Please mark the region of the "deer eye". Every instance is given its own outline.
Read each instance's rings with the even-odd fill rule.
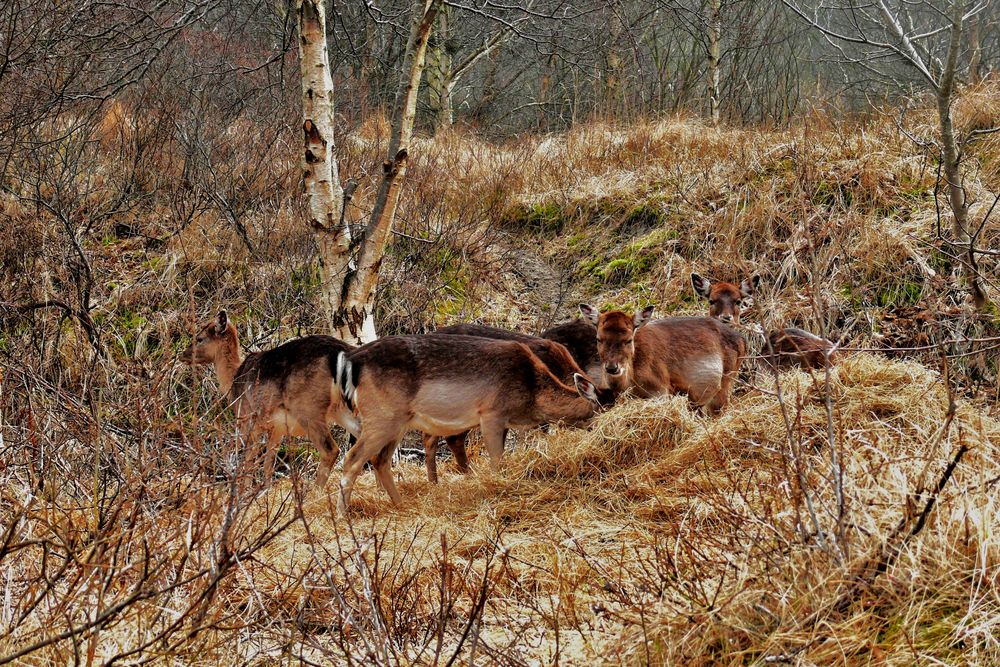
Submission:
[[[716,305],[718,302],[718,300],[716,299],[709,299],[709,304],[712,305]]]

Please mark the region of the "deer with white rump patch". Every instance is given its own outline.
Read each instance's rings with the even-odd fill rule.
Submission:
[[[373,461],[377,481],[398,506],[402,499],[394,483],[389,463],[401,437],[409,430],[419,430],[431,435],[446,436],[459,434],[479,425],[493,468],[498,468],[503,450],[503,433],[510,428],[529,428],[544,423],[564,420],[574,424],[585,420],[613,401],[613,393],[600,389],[579,370],[573,376],[575,388],[561,382],[528,346],[520,342],[458,335],[387,336],[338,357],[337,382],[347,403],[354,407],[362,428],[357,442],[348,452],[344,462],[338,504],[339,512],[346,513],[355,481],[366,461]],[[565,349],[551,342],[553,354],[564,354],[568,364],[575,364]]]
[[[652,305],[632,315],[618,310],[602,313],[589,304],[580,304],[581,313],[597,326],[597,345],[607,383],[613,391],[631,390],[635,395],[645,398],[663,394],[683,393],[688,395],[692,403],[713,413],[720,411],[727,405],[733,384],[746,351],[745,342],[740,334],[716,319],[707,317],[675,317],[651,321],[653,310]]]
[[[241,434],[245,441],[255,442],[266,436],[265,476],[272,477],[277,446],[284,436],[307,436],[320,454],[316,483],[323,486],[339,454],[339,449],[328,428],[334,422],[356,437],[359,431],[357,419],[343,401],[334,381],[338,354],[353,348],[348,344],[329,336],[314,335],[293,340],[270,350],[248,354],[243,358],[236,329],[223,310],[214,318],[201,325],[189,347],[181,354],[181,360],[193,365],[212,364],[216,372],[220,390],[229,400],[236,414]]]
[[[760,356],[767,364],[777,367],[798,366],[807,369],[819,369],[836,364],[839,359],[835,344],[830,340],[796,327],[788,327],[768,332],[756,347],[761,347]],[[709,315],[734,326],[739,326],[744,300],[754,295],[758,288],[760,280],[758,276],[742,280],[739,285],[727,282],[711,283],[696,273],[692,273],[691,278],[695,292],[709,300]]]

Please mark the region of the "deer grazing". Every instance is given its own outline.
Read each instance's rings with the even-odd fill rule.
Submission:
[[[577,366],[573,376],[574,387],[562,382],[526,343],[459,335],[388,336],[339,356],[336,381],[346,402],[352,405],[363,426],[357,442],[347,453],[343,467],[338,505],[340,513],[346,512],[353,486],[366,461],[373,461],[377,481],[397,506],[402,502],[390,470],[391,457],[404,433],[410,429],[440,436],[461,434],[479,425],[493,467],[498,468],[503,450],[503,433],[510,428],[527,428],[554,421],[581,422],[615,400],[612,392],[597,387]],[[563,363],[576,366],[566,350],[550,342],[552,355],[564,354]]]
[[[741,334],[716,319],[705,317],[676,317],[651,321],[653,306],[631,315],[619,310],[601,313],[591,305],[581,304],[580,311],[596,326],[598,351],[609,387],[614,391],[630,390],[640,397],[650,397],[662,394],[686,393],[694,404],[716,414],[726,406],[746,348]]]
[[[776,368],[797,366],[807,369],[819,369],[834,365],[839,359],[835,344],[830,340],[796,327],[788,327],[767,332],[765,345],[762,341],[761,358],[769,365]],[[735,326],[739,325],[744,300],[754,295],[759,287],[759,275],[742,281],[739,285],[727,282],[711,283],[696,273],[691,273],[691,279],[695,292],[709,300],[710,316]]]
[[[236,329],[224,310],[200,327],[190,345],[181,355],[181,360],[193,365],[212,364],[217,374],[220,390],[229,400],[235,411],[240,431],[245,441],[256,442],[266,435],[265,476],[271,479],[278,444],[284,436],[307,436],[321,456],[316,482],[323,486],[339,454],[339,449],[329,430],[330,423],[336,423],[355,436],[359,433],[359,424],[335,385],[337,355],[352,349],[350,345],[330,336],[313,335],[290,341],[270,350],[248,354],[243,359]]]
[[[579,319],[550,329],[539,337],[515,331],[483,325],[463,323],[440,328],[434,331],[434,335],[462,335],[501,340],[510,340],[524,343],[538,356],[561,382],[568,385],[573,384],[573,374],[583,368],[587,376],[600,384],[600,362],[596,349],[596,329],[589,323]],[[466,443],[468,432],[445,437],[445,441],[452,453],[461,472],[469,473]],[[437,483],[436,453],[438,444],[438,436],[424,433],[423,440],[428,479],[431,483]],[[562,350],[553,347],[548,341],[554,338]],[[573,364],[567,362],[566,352],[572,357]]]

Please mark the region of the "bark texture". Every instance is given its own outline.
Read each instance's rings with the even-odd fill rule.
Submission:
[[[341,287],[350,272],[350,232],[343,222],[344,198],[336,159],[334,139],[334,91],[327,48],[325,10],[322,0],[297,0],[296,11],[299,34],[299,54],[302,78],[303,136],[303,174],[308,220],[317,241],[321,278],[320,303],[331,324],[341,301]],[[340,334],[334,325],[334,334]]]

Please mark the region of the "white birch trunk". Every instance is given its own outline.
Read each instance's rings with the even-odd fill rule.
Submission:
[[[403,182],[405,178],[409,149],[416,112],[417,94],[424,67],[428,40],[441,0],[415,0],[411,29],[403,64],[403,73],[397,93],[387,160],[383,163],[383,178],[377,194],[370,221],[365,231],[357,259],[357,270],[351,277],[345,292],[346,296],[335,319],[351,336],[345,340],[374,340],[373,303],[379,272],[394,219]]]
[[[330,71],[326,37],[325,10],[322,0],[296,0],[296,11],[299,33],[299,54],[302,78],[303,136],[303,173],[308,221],[314,232],[318,248],[321,277],[320,300],[335,335],[343,334],[338,329],[335,316],[341,304],[342,287],[350,271],[350,232],[343,222],[344,198],[335,154],[334,135],[334,89]]]

